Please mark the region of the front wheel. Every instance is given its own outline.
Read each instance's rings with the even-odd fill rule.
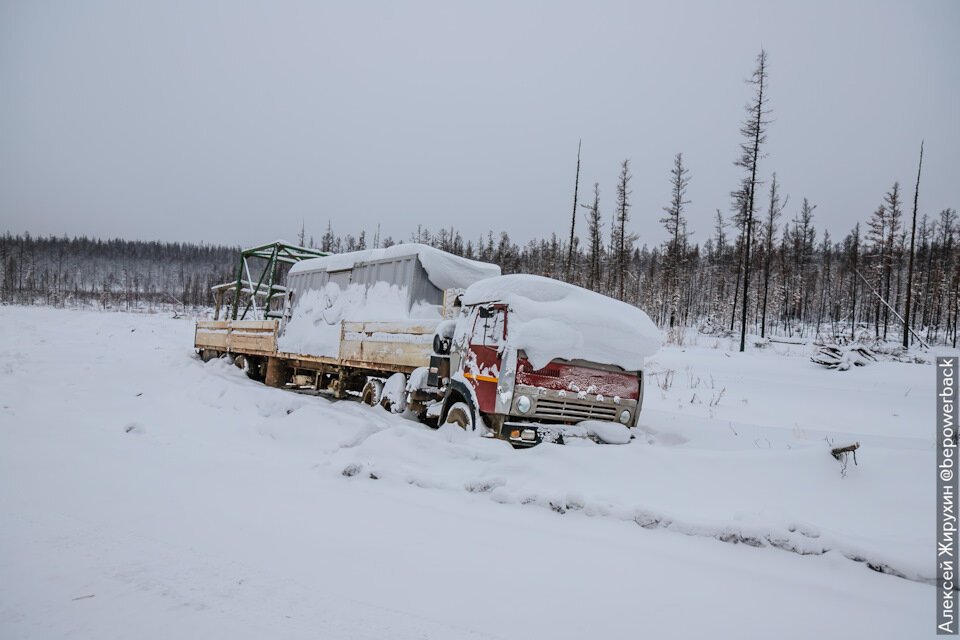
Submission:
[[[455,424],[468,432],[473,432],[476,426],[474,414],[470,406],[464,402],[456,402],[448,408],[444,423],[450,423]]]

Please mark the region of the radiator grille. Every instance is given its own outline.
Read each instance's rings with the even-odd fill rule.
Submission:
[[[561,421],[577,421],[589,419],[594,419],[610,421],[616,420],[619,407],[615,405],[598,404],[577,400],[539,398],[537,402],[535,417]]]

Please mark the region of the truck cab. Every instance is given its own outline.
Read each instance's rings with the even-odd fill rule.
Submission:
[[[636,426],[643,399],[643,377],[642,358],[626,362],[604,361],[591,356],[591,348],[580,349],[587,340],[578,339],[577,330],[591,333],[600,331],[612,304],[631,314],[639,314],[651,324],[641,327],[648,332],[653,325],[643,312],[631,306],[567,284],[533,276],[521,276],[525,291],[534,277],[541,300],[524,299],[511,284],[511,275],[498,278],[505,286],[503,296],[489,295],[497,289],[497,283],[484,282],[485,295],[471,297],[468,289],[451,341],[449,353],[449,378],[441,421],[463,421],[446,419],[450,407],[458,403],[469,405],[474,413],[472,419],[488,428],[497,436],[517,445],[533,445],[543,441],[558,442],[573,435],[592,437],[589,427],[599,422],[631,428]],[[569,316],[538,308],[537,302],[550,303],[571,293],[576,300],[577,317],[567,332]],[[594,297],[605,302],[595,309],[583,308]],[[556,356],[545,358],[542,347],[551,343]],[[614,332],[601,338],[615,343],[622,338]],[[527,345],[537,349],[536,358],[527,353]]]

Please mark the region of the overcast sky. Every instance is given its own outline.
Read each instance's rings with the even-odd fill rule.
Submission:
[[[793,217],[804,196],[814,203],[816,227],[842,235],[877,208],[886,190],[899,179],[911,205],[920,141],[926,139],[919,211],[934,215],[945,207],[960,208],[960,7],[956,0],[905,2],[433,2],[173,2],[0,0],[0,231],[256,245],[279,238],[294,240],[302,222],[318,241],[329,220],[338,234],[381,231],[402,240],[420,223],[432,230],[453,225],[469,239],[505,229],[515,241],[569,232],[577,143],[582,137],[581,201],[599,181],[604,218],[611,216],[619,163],[629,157],[633,175],[632,230],[647,244],[662,242],[661,209],[669,200],[669,171],[674,154],[681,151],[691,172],[689,226],[700,243],[711,235],[716,209],[728,215],[741,170],[735,166],[750,74],[761,46],[769,53],[769,102],[774,111],[760,171],[765,180],[776,170]]]

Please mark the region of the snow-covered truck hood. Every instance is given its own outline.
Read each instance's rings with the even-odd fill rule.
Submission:
[[[502,303],[509,307],[507,330],[509,347],[524,352],[534,368],[540,369],[556,358],[587,361],[615,365],[629,371],[641,370],[645,359],[657,352],[661,343],[660,331],[645,312],[631,305],[573,285],[535,275],[516,274],[490,278],[474,283],[464,293],[463,304]]]

